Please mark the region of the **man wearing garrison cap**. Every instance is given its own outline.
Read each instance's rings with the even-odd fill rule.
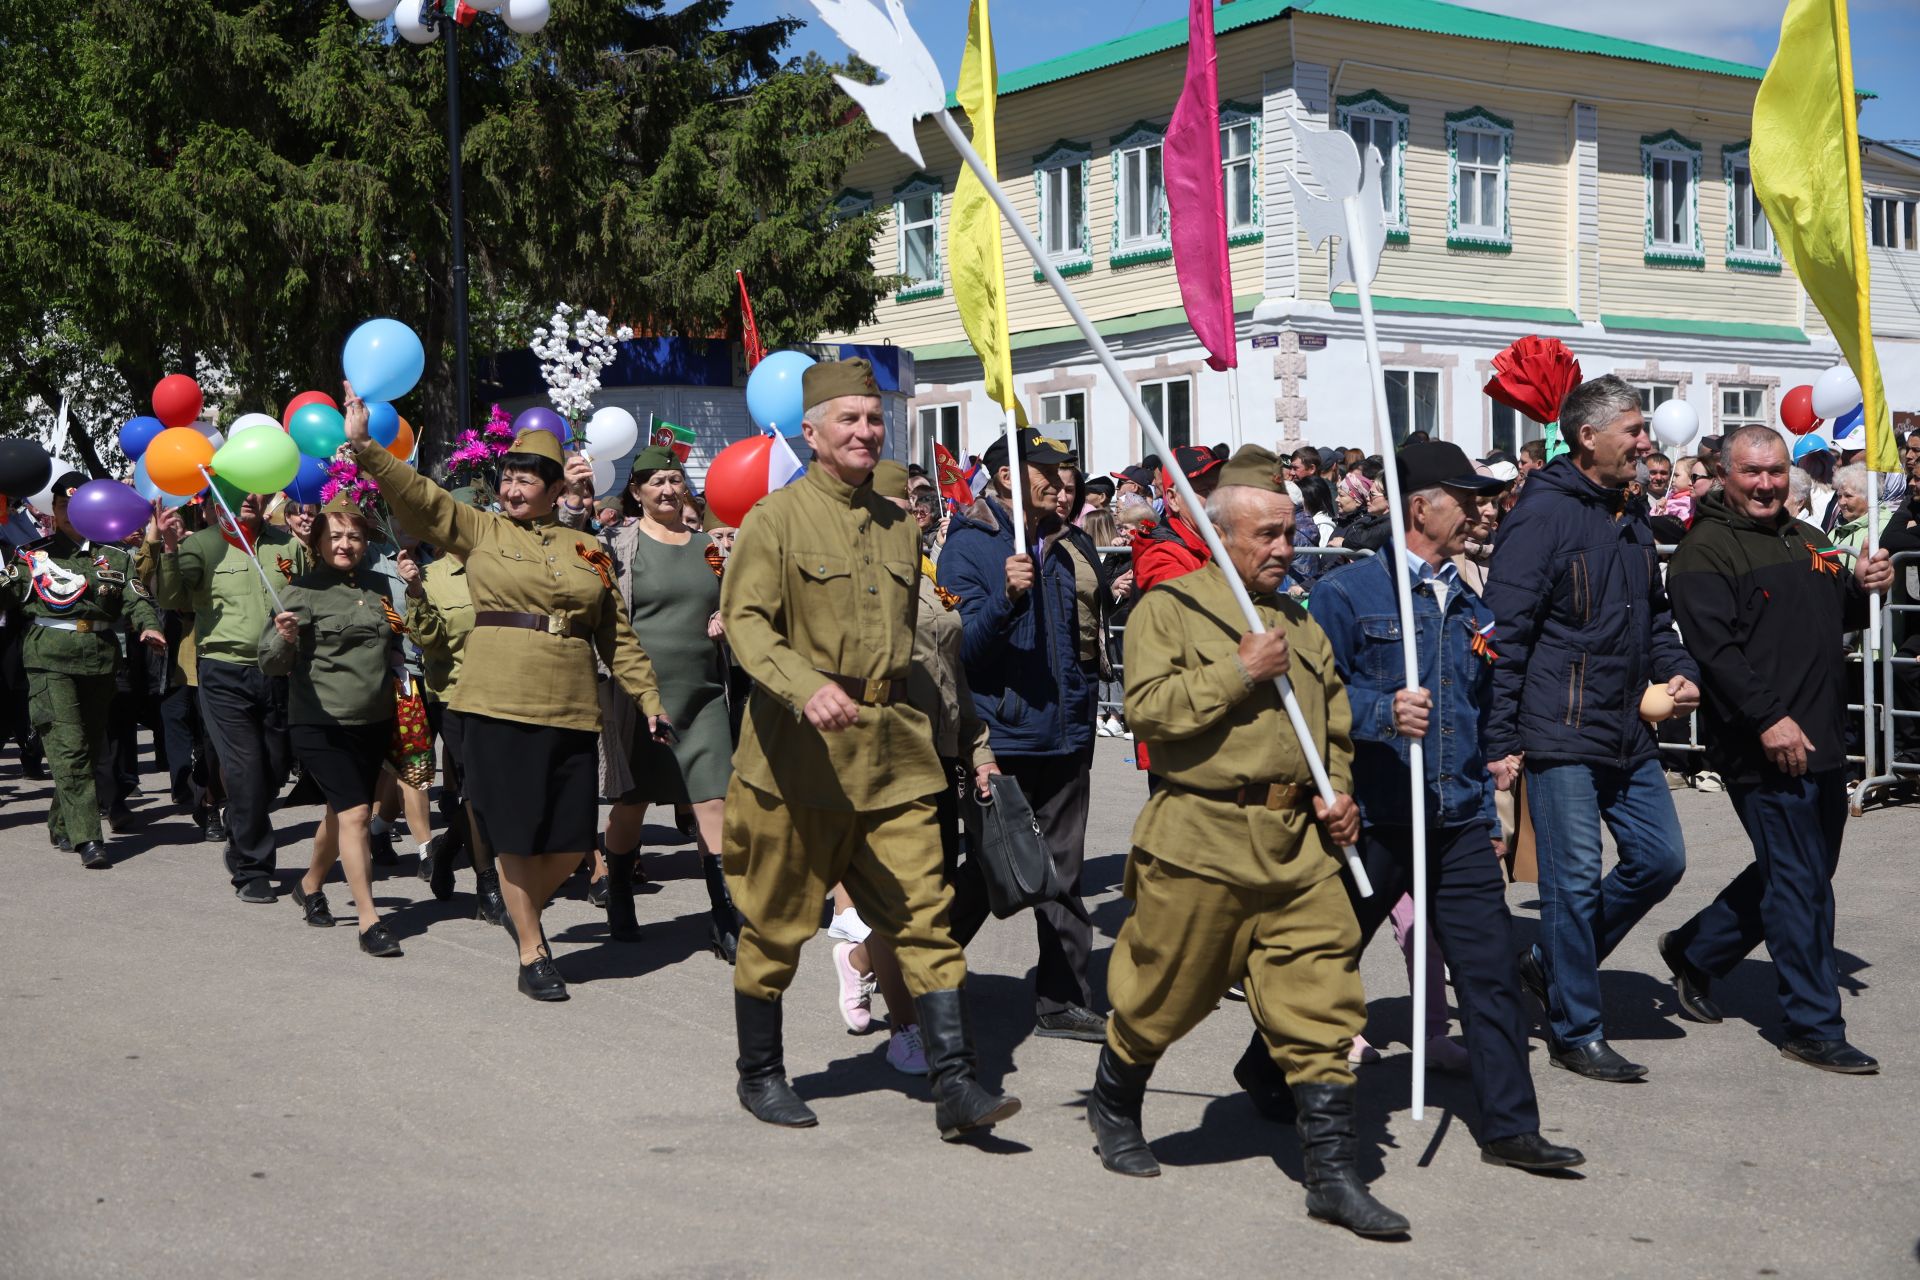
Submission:
[[[943,1139],[989,1127],[1017,1111],[1019,1104],[979,1085],[962,992],[966,960],[947,927],[951,896],[942,876],[935,796],[945,784],[928,717],[907,700],[921,562],[916,525],[907,513],[874,492],[871,476],[887,434],[879,389],[866,360],[816,363],[804,375],[803,433],[815,456],[801,479],[765,497],[746,514],[723,580],[721,610],[734,656],[754,682],[725,808],[723,861],[729,889],[742,917],[734,975],[740,1101],[758,1120],[791,1127],[811,1126],[817,1118],[788,1084],[783,1059],[780,997],[793,978],[801,946],[817,930],[821,903],[832,884],[845,883],[864,919],[892,943],[918,1014]]]
[[[1107,1169],[1136,1177],[1160,1172],[1141,1130],[1144,1092],[1158,1058],[1211,1011],[1232,983],[1240,980],[1266,1048],[1293,1089],[1310,1213],[1369,1236],[1403,1233],[1407,1220],[1373,1200],[1355,1169],[1352,1070],[1345,1055],[1366,1016],[1356,965],[1360,933],[1342,884],[1339,848],[1357,839],[1360,815],[1351,797],[1353,752],[1349,707],[1326,634],[1280,588],[1293,558],[1293,510],[1272,452],[1246,445],[1223,467],[1205,512],[1221,536],[1228,563],[1212,562],[1143,594],[1128,622],[1125,659],[1125,718],[1150,745],[1162,784],[1138,817],[1123,886],[1135,905],[1114,944],[1107,982],[1113,1013],[1088,1104],[1088,1118]],[[1313,742],[1297,742],[1273,681],[1289,674]],[[1303,748],[1321,753],[1337,799],[1331,810],[1317,796]],[[1267,628],[1251,634],[1228,580],[1238,574]]]

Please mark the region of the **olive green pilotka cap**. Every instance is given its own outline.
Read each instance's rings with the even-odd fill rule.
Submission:
[[[651,445],[636,454],[630,467],[630,475],[646,471],[669,470],[684,471],[684,465],[666,445]]]
[[[1260,445],[1246,444],[1236,451],[1220,470],[1217,487],[1246,486],[1284,495],[1287,491],[1280,473],[1280,461],[1274,453]]]
[[[350,516],[366,521],[366,510],[344,491],[340,491],[322,506],[318,514],[323,515],[338,514]]]
[[[550,459],[556,464],[564,466],[564,459],[559,441],[551,432],[539,429],[530,429],[517,434],[509,449],[510,453],[530,455]]]
[[[876,463],[871,474],[873,491],[878,497],[900,500],[908,498],[909,474],[904,464],[892,459],[882,459]]]
[[[803,376],[803,406],[809,409],[821,403],[844,396],[878,396],[882,394],[875,380],[870,362],[862,358],[843,361],[822,361],[808,367]]]

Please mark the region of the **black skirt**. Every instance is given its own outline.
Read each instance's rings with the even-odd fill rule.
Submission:
[[[289,728],[290,744],[307,777],[315,783],[330,809],[337,813],[372,804],[380,770],[385,761],[393,734],[393,721],[389,719],[365,725],[292,724]]]
[[[594,848],[598,824],[598,733],[527,724],[467,713],[461,715],[464,738],[462,749],[466,798],[487,843],[499,853],[516,855],[583,854]]]

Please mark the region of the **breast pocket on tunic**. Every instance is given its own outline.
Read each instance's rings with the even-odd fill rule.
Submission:
[[[810,600],[821,601],[840,611],[844,618],[853,601],[851,562],[844,555],[802,550],[793,553],[793,563]]]

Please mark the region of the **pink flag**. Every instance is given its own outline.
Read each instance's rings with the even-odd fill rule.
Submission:
[[[1217,371],[1237,366],[1236,334],[1223,183],[1216,54],[1211,0],[1190,0],[1189,54],[1185,84],[1165,138],[1164,163],[1172,245],[1182,299],[1195,334],[1210,353],[1208,364]]]

